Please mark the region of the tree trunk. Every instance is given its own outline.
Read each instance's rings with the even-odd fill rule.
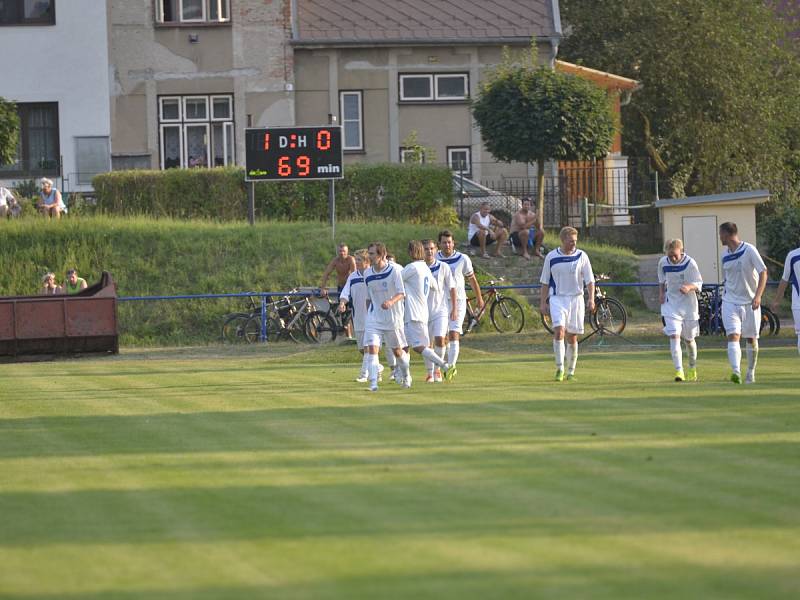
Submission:
[[[544,171],[545,161],[542,159],[537,159],[537,182],[538,198],[537,207],[539,223],[540,228],[543,230],[544,226],[544,198],[545,194],[544,185]]]

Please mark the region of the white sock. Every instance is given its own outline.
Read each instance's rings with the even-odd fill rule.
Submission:
[[[696,342],[693,338],[692,340],[685,340],[687,346],[688,360],[690,368],[696,368],[697,352],[697,346]]]
[[[574,374],[576,366],[578,355],[578,346],[577,342],[574,344],[566,344],[566,356],[567,374]]]
[[[670,352],[673,362],[674,368],[677,370],[682,370],[682,350],[679,338],[669,337],[670,345]]]
[[[434,363],[426,357],[425,358],[425,354],[423,351],[422,355],[424,359],[425,369],[426,367],[426,373],[430,376],[432,376],[434,372]],[[429,348],[426,348],[426,350],[430,350],[433,351]]]
[[[754,373],[756,368],[759,348],[757,339],[753,339],[752,344],[747,343],[746,347],[746,351],[748,368],[748,372],[752,374]]]
[[[563,370],[564,359],[565,351],[565,344],[563,339],[561,340],[553,340],[553,346],[556,366],[558,370],[559,369]]]
[[[455,340],[448,343],[447,352],[447,362],[451,365],[455,365],[458,359],[460,347],[460,340]]]
[[[362,358],[362,364],[361,368],[360,377],[368,377],[369,369],[369,354],[365,352]]]
[[[379,363],[377,354],[367,354],[368,359],[367,360],[369,377],[370,387],[377,387],[378,371],[378,365]]]
[[[739,342],[729,341],[727,345],[727,351],[730,364],[734,373],[740,374],[741,350]]]
[[[409,374],[410,366],[410,355],[404,351],[398,359],[398,365],[403,378],[407,378]]]
[[[428,363],[432,363],[442,368],[446,363],[430,348],[425,347],[421,354],[426,360],[426,366]],[[433,367],[430,367],[429,373],[433,371]]]
[[[438,357],[439,356],[443,361],[447,362],[445,361],[446,351],[446,346],[434,346],[434,350]],[[798,338],[798,343],[800,347],[800,338]]]
[[[394,370],[397,364],[397,360],[392,350],[388,346],[384,348],[384,351],[387,363],[390,369]]]

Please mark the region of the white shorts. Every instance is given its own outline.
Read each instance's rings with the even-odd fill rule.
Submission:
[[[427,324],[419,321],[412,321],[405,323],[405,334],[407,341],[407,345],[413,348],[422,347],[427,347],[430,343],[430,339],[428,335],[428,331]]]
[[[800,336],[800,309],[792,309],[793,318],[794,324],[794,328],[797,335]]]
[[[449,316],[441,315],[435,317],[429,321],[428,326],[429,339],[433,341],[435,337],[446,337],[449,324]]]
[[[364,334],[364,346],[374,346],[379,347],[382,339],[385,343],[388,348],[403,348],[407,346],[406,338],[403,329],[393,330],[367,329]]]
[[[570,296],[553,295],[549,297],[549,303],[551,319],[553,328],[558,327],[564,327],[567,333],[578,334],[584,334],[585,303],[582,295]]]
[[[456,320],[449,320],[448,331],[454,331],[460,334],[463,333],[462,326],[466,312],[466,299],[456,299]]]
[[[363,330],[354,330],[354,338],[355,336],[357,346],[359,349],[364,348],[364,339],[365,331]]]
[[[752,338],[757,339],[759,336],[759,332],[761,320],[761,309],[753,309],[751,305],[738,305],[723,301],[722,304],[722,319],[726,335],[736,334],[747,339]]]
[[[666,335],[672,337],[677,335],[690,342],[699,335],[699,320],[693,320],[685,319],[675,316],[663,316],[665,324],[663,330]]]

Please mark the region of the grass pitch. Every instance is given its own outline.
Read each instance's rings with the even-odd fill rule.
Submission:
[[[550,353],[463,350],[457,380],[450,384],[424,385],[418,356],[413,358],[414,387],[409,391],[387,382],[376,395],[352,381],[357,371],[353,348],[321,349],[293,356],[296,347],[277,351],[127,353],[115,358],[0,365],[0,597],[19,599],[118,599],[319,598],[793,598],[800,587],[800,416],[797,351],[789,348],[762,348],[756,386],[734,386],[726,381],[727,363],[722,349],[700,349],[700,383],[674,384],[667,349],[581,353],[577,382],[554,383]]]

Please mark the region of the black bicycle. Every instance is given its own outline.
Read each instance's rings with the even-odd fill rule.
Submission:
[[[619,335],[624,331],[627,323],[627,310],[623,303],[615,298],[606,295],[605,291],[601,288],[600,281],[607,281],[611,278],[609,274],[600,273],[595,276],[595,310],[588,315],[589,324],[594,332],[592,333]],[[541,314],[541,321],[544,327],[549,333],[553,333],[552,321],[549,312],[547,315]]]
[[[726,335],[722,319],[722,289],[710,286],[705,286],[698,292],[699,326],[700,335]],[[779,335],[781,325],[779,317],[770,309],[762,303],[761,310],[760,335]]]
[[[473,296],[467,299],[465,319],[462,327],[463,335],[470,333],[480,324],[482,318],[488,309],[491,323],[499,333],[519,333],[525,325],[525,318],[522,306],[513,298],[506,296],[495,286],[504,280],[502,278],[496,281],[492,280],[488,282],[488,289],[483,293],[484,305],[478,310]]]

